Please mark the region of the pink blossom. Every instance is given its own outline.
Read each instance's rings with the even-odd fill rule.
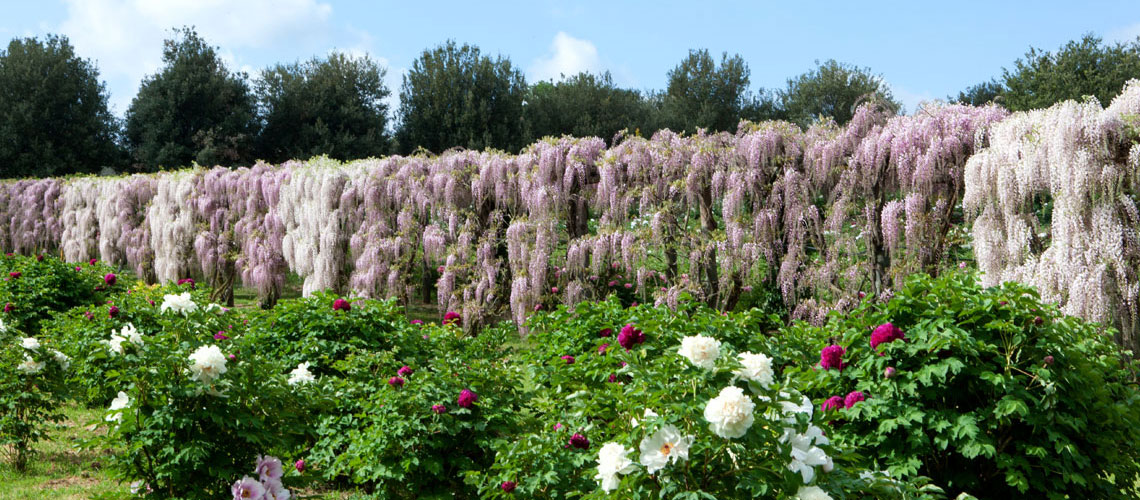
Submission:
[[[460,315],[456,312],[452,311],[445,312],[442,325],[447,325],[462,326],[462,319]]]
[[[646,339],[645,335],[641,330],[637,329],[631,324],[627,324],[622,329],[618,336],[618,341],[621,346],[627,350],[638,344],[644,343]]]
[[[608,382],[611,383],[616,383],[617,381],[616,374],[612,373],[609,375]]]
[[[216,340],[226,340],[230,338],[222,331],[220,331],[215,334],[214,334],[213,338]]]
[[[600,336],[598,337],[610,337],[614,331],[610,328],[605,328],[601,330],[600,330],[598,335]]]
[[[543,309],[543,305],[541,304],[535,304],[534,309],[535,312],[541,311]]]
[[[399,388],[403,386],[406,380],[398,376],[393,376],[388,380],[388,384],[394,388]]]
[[[461,407],[466,408],[471,408],[478,399],[478,395],[472,391],[468,389],[463,389],[460,394],[457,400],[457,404]]]
[[[116,306],[111,306],[109,309],[109,318],[113,319],[114,318],[118,315],[120,311],[118,307]]]
[[[561,359],[565,361],[566,364],[572,364],[575,362],[575,358],[573,356],[569,355],[565,355],[561,356]]]
[[[553,430],[556,431],[560,430],[563,426],[561,423],[555,423],[553,426]]]
[[[38,254],[36,258],[38,262],[42,262],[44,260],[44,256],[42,254]]]
[[[607,343],[602,343],[598,348],[598,353],[599,355],[604,354],[606,350],[609,346],[611,344]]]
[[[967,266],[966,262],[963,261],[958,264],[959,269],[966,269],[967,267]]]
[[[583,435],[579,433],[574,433],[569,440],[570,446],[580,449],[588,449],[590,444],[588,439]]]
[[[892,342],[896,340],[905,340],[905,334],[896,326],[889,322],[877,327],[873,332],[870,339],[870,346],[875,350],[879,345]]]
[[[351,310],[351,304],[346,300],[342,298],[339,298],[334,301],[333,308],[334,311],[340,310],[349,311]]]
[[[303,473],[305,469],[305,460],[303,459],[298,459],[294,464],[294,466],[298,473]]]
[[[853,391],[847,395],[844,399],[844,407],[849,409],[853,407],[856,403],[860,402],[865,401],[865,397],[863,392],[859,391]]]
[[[514,491],[516,487],[516,483],[512,481],[503,481],[500,486],[503,491],[509,493]]]
[[[258,481],[247,476],[232,484],[231,491],[234,500],[256,500],[264,498],[266,490],[264,486]]]
[[[196,289],[196,284],[194,280],[189,278],[185,278],[187,279],[181,279],[177,281],[177,285],[182,285],[186,284],[190,285],[191,289]]]
[[[836,395],[829,398],[821,405],[821,410],[826,411],[836,409],[840,409],[844,408],[844,398],[840,396]]]
[[[551,293],[555,294],[559,293],[559,288],[555,286],[551,288]]]
[[[846,351],[842,346],[836,345],[829,345],[821,350],[820,366],[826,370],[835,369],[842,370],[844,366],[842,358]]]
[[[10,278],[14,279],[18,279],[22,276],[22,272],[14,271],[9,273]]]
[[[632,288],[632,284],[630,283],[625,283],[623,288],[630,289]]]
[[[409,376],[413,373],[413,369],[407,365],[405,365],[397,370],[397,374],[403,377]]]
[[[445,270],[445,266],[441,266],[443,265],[437,267],[437,272],[442,274]]]
[[[95,265],[97,261],[97,259],[93,258],[89,260],[89,265]]]
[[[431,406],[431,408],[434,413],[439,414],[443,414],[447,412],[447,409],[445,405],[440,404],[436,404]]]
[[[897,370],[893,367],[887,367],[884,371],[884,378],[888,379],[893,378]]]
[[[422,325],[423,323],[423,321],[418,319],[414,319],[410,321],[410,324],[417,325]]]
[[[255,471],[259,476],[262,481],[274,480],[278,480],[282,477],[284,473],[281,461],[278,458],[270,456],[258,456],[256,464]]]
[[[117,278],[115,274],[111,273],[105,275],[104,280],[105,282],[108,286],[112,286],[116,284]]]
[[[1049,355],[1045,356],[1044,361],[1046,365],[1052,365],[1055,361],[1053,356],[1052,355]]]
[[[229,360],[232,361],[236,360],[236,355],[234,354],[229,354],[228,357]]]
[[[610,287],[616,287],[618,283],[617,281],[610,281],[608,285]]]
[[[84,316],[85,316],[87,320],[92,320],[94,319],[94,315],[89,311],[85,311]]]

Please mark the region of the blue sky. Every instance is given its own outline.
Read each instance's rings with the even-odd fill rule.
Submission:
[[[2,2],[0,39],[60,33],[68,35],[79,54],[96,60],[117,114],[124,112],[143,77],[161,66],[161,43],[173,26],[192,25],[212,44],[218,46],[231,67],[253,73],[274,63],[305,59],[337,49],[356,54],[368,53],[389,67],[388,85],[397,94],[401,75],[424,49],[450,39],[477,45],[485,52],[506,55],[533,81],[584,70],[610,70],[620,85],[642,89],[663,89],[667,74],[693,47],[740,54],[750,66],[753,89],[782,87],[788,78],[813,68],[816,60],[834,59],[867,67],[880,74],[910,109],[923,99],[940,98],[999,74],[1031,46],[1052,50],[1090,31],[1109,40],[1131,40],[1140,34],[1140,1],[920,2],[801,1],[797,2],[562,1],[546,0],[498,2],[311,0],[43,0]]]

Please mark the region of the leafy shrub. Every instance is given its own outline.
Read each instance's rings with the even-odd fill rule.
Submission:
[[[63,311],[79,306],[99,303],[110,293],[123,289],[123,284],[108,285],[103,278],[112,270],[99,264],[93,265],[87,264],[79,265],[66,263],[50,257],[41,258],[13,255],[0,257],[0,306],[6,310],[0,315],[8,324],[19,327],[30,336],[38,335],[41,322],[47,320],[54,312]]]
[[[24,471],[31,452],[31,445],[45,438],[48,426],[64,417],[59,410],[63,400],[63,380],[69,360],[52,347],[42,344],[35,338],[23,338],[15,328],[5,325],[0,328],[0,445],[8,451],[10,461],[16,470]]]
[[[1121,354],[1100,327],[1072,317],[1062,317],[1054,307],[1043,305],[1034,290],[1013,284],[983,290],[968,273],[948,273],[940,278],[916,275],[886,305],[865,304],[848,314],[832,316],[824,328],[797,324],[786,330],[786,337],[815,340],[815,349],[801,354],[798,367],[787,370],[818,401],[860,390],[867,399],[851,408],[834,411],[836,442],[864,449],[875,467],[887,468],[893,477],[928,476],[941,486],[987,498],[1135,498],[1134,482],[1140,473],[1140,454],[1134,444],[1140,440],[1140,396],[1135,387],[1131,365],[1122,367]],[[833,338],[845,351],[842,370],[816,367],[820,350]],[[883,341],[888,326],[875,335],[873,330],[890,321],[906,337],[871,347],[872,337]]]

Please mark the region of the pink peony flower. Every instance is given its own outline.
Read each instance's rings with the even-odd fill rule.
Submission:
[[[617,381],[617,379],[616,374],[612,373],[609,375],[608,382],[611,383],[616,383]]]
[[[618,283],[617,281],[610,281],[608,284],[609,287],[616,287]]]
[[[563,426],[561,423],[555,423],[553,426],[553,430],[556,431],[560,430]]]
[[[149,305],[154,306],[155,306],[155,301],[151,299],[148,299],[148,301]]]
[[[226,340],[230,338],[222,331],[220,331],[215,334],[214,334],[213,338],[216,340]]]
[[[871,335],[870,342],[871,349],[876,349],[879,345],[892,342],[896,340],[905,340],[905,335],[901,329],[889,322],[887,322],[875,328]]]
[[[422,325],[423,323],[423,321],[418,319],[415,319],[411,320],[410,324],[417,325]]]
[[[466,408],[471,408],[477,400],[478,398],[477,394],[472,391],[468,389],[463,389],[460,394],[457,400],[457,404],[461,407]]]
[[[15,309],[14,308],[13,304],[9,302],[10,303],[6,303],[3,309],[4,314],[5,313],[9,313],[11,312]]]
[[[632,288],[632,284],[630,283],[625,283],[623,288],[630,289]]]
[[[561,359],[565,361],[566,364],[572,364],[575,362],[575,358],[573,356],[569,355],[565,355],[561,356]]]
[[[116,284],[117,280],[117,278],[115,274],[111,273],[105,275],[104,280],[105,282],[108,286],[112,286]]]
[[[462,326],[462,318],[457,312],[449,311],[445,313],[442,324],[445,325],[449,325]]]
[[[434,413],[439,414],[443,414],[447,412],[447,409],[445,405],[440,404],[436,404],[431,406],[431,408]]]
[[[303,473],[305,468],[305,460],[303,459],[299,459],[294,463],[294,467],[298,473]]]
[[[500,486],[503,491],[509,493],[515,490],[516,486],[516,483],[512,481],[503,481]]]
[[[537,312],[542,310],[543,309],[543,305],[541,304],[536,304],[534,307],[534,311]]]
[[[342,298],[339,298],[334,301],[333,306],[334,311],[340,310],[349,311],[351,310],[351,304],[346,300]]]
[[[557,287],[552,287],[551,289],[551,293],[555,294],[559,293],[559,288]]]
[[[859,291],[857,295],[859,299],[864,299],[866,296],[865,292],[861,291]]]
[[[80,272],[82,269],[82,267],[80,266],[76,266],[75,269],[75,271]]]
[[[826,370],[835,369],[843,370],[844,365],[841,358],[846,352],[842,346],[836,345],[829,345],[821,350],[820,366]]]
[[[114,318],[118,315],[120,311],[118,307],[116,306],[111,306],[109,309],[109,318],[113,319]]]
[[[231,361],[237,360],[236,359],[236,355],[231,353],[231,354],[228,355],[228,359]]]
[[[893,378],[897,370],[893,367],[887,367],[884,371],[884,378],[888,379]]]
[[[264,498],[266,491],[265,487],[258,481],[247,476],[232,484],[231,491],[234,500],[258,500]]]
[[[865,397],[863,392],[859,391],[853,391],[847,395],[844,399],[843,403],[845,408],[852,408],[856,403],[860,402],[865,401]]]
[[[258,456],[256,464],[255,471],[259,476],[262,481],[279,480],[284,474],[282,463],[278,458],[270,456]]]
[[[843,397],[837,395],[829,398],[821,405],[821,411],[835,410],[844,408],[844,401]]]
[[[388,380],[388,384],[394,388],[399,388],[403,386],[405,381],[404,379],[398,376],[393,376]]]
[[[610,328],[605,328],[601,330],[600,330],[598,335],[600,336],[598,337],[610,337],[614,331]]]
[[[579,433],[575,433],[570,437],[569,442],[570,446],[580,449],[588,449],[590,444],[588,439],[583,435]]]
[[[632,324],[628,324],[623,327],[618,336],[618,341],[621,346],[627,350],[638,344],[645,343],[646,337],[642,331],[635,328]]]
[[[22,272],[14,271],[9,273],[10,278],[14,279],[18,279],[22,276]]]
[[[196,284],[194,280],[189,278],[185,278],[187,279],[181,279],[177,281],[177,284],[180,285],[188,284],[189,285],[191,289],[196,289]]]
[[[397,374],[402,377],[410,376],[413,372],[413,370],[409,365],[405,365],[398,369]]]
[[[89,265],[94,265],[97,263],[97,259],[93,258],[89,260]]]
[[[85,311],[85,313],[84,314],[87,320],[92,320],[94,319],[94,315],[89,311]]]
[[[600,355],[604,354],[607,348],[608,348],[610,344],[608,343],[604,343],[598,347],[598,354]]]

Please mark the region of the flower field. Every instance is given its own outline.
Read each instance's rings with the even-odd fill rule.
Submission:
[[[1140,494],[1140,398],[1131,351],[1139,347],[1140,191],[1140,82],[1104,108],[1094,100],[1011,114],[994,106],[934,105],[901,117],[867,103],[843,128],[826,121],[805,131],[786,122],[744,123],[738,133],[628,137],[607,148],[599,138],[544,140],[517,154],[461,151],[341,163],[323,159],[235,169],[201,167],[153,175],[26,180],[0,183],[0,270],[0,441],[7,467],[18,477],[44,457],[36,452],[64,423],[91,431],[76,438],[76,449],[100,455],[100,474],[121,489],[99,492],[99,498],[674,498],[1134,498]],[[410,320],[409,306],[433,303],[439,313]],[[258,307],[239,307],[242,288],[254,290]],[[301,298],[286,298],[289,280],[301,280]]]

